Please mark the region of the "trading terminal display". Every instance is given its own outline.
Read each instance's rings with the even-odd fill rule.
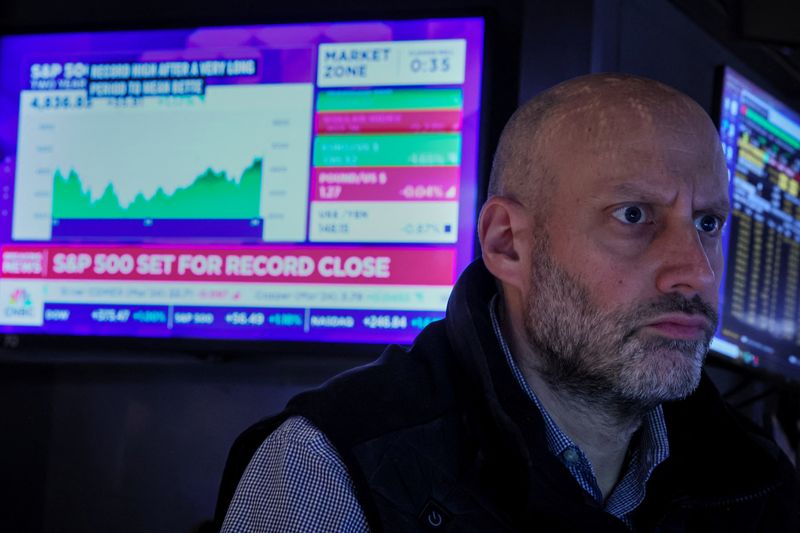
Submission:
[[[743,362],[794,379],[800,378],[800,341],[798,285],[800,280],[800,129],[800,121],[795,113],[731,69],[726,69],[721,103],[720,132],[730,174],[732,211],[727,232],[726,267],[722,293],[722,310],[720,330],[711,347],[715,351]]]

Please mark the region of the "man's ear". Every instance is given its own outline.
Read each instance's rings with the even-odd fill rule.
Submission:
[[[525,282],[530,278],[529,263],[531,238],[533,231],[530,225],[530,218],[521,204],[510,198],[495,196],[486,201],[482,209],[478,224],[478,230],[484,264],[497,279],[506,284],[522,289]]]

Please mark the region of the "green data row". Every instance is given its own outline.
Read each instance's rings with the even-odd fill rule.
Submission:
[[[365,89],[363,90],[337,90],[320,92],[317,96],[317,103],[316,108],[318,112],[335,111],[403,110],[461,109],[463,105],[463,95],[461,89]]]
[[[456,166],[461,164],[461,133],[422,133],[413,135],[403,134],[347,135],[328,135],[315,137],[313,163],[315,167],[384,166]]]

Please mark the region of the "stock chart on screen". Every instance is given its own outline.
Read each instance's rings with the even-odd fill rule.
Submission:
[[[721,325],[712,346],[716,352],[752,367],[757,367],[793,380],[800,379],[800,314],[798,293],[800,277],[800,115],[731,68],[726,67],[721,98],[720,132],[730,174],[732,213],[726,232],[726,266],[722,289]]]
[[[442,317],[454,279],[472,258],[477,191],[484,24],[480,17],[391,21],[374,21],[4,36],[0,42],[0,333],[355,342],[410,342],[425,325]]]

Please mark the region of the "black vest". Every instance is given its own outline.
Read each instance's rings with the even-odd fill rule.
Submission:
[[[448,304],[446,319],[426,327],[409,351],[392,345],[375,362],[339,375],[319,388],[294,397],[283,413],[255,424],[237,439],[226,463],[215,520],[221,524],[242,473],[264,439],[290,416],[303,415],[326,434],[348,467],[371,531],[511,531],[578,532],[629,531],[621,521],[603,511],[578,485],[564,466],[546,448],[542,417],[513,377],[492,329],[488,309],[496,285],[479,259],[460,277]],[[633,515],[637,531],[673,532],[797,531],[796,479],[790,464],[774,445],[726,407],[705,374],[698,389],[687,399],[663,405],[670,441],[670,457],[656,468],[647,486],[647,497]]]

